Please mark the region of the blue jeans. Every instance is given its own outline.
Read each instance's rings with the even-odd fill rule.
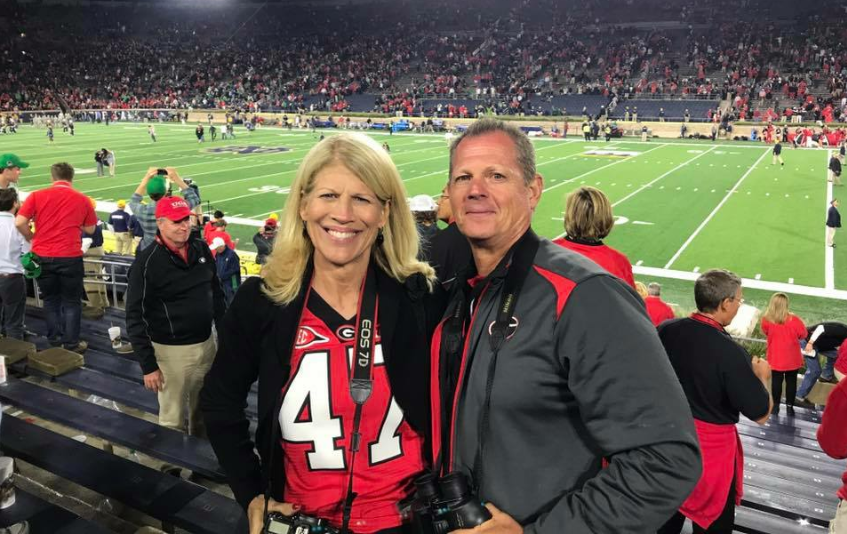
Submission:
[[[823,356],[826,358],[823,369],[821,375],[823,379],[829,380],[834,379],[834,366],[838,356],[838,352],[837,348],[832,350],[824,351],[819,351],[818,354]]]
[[[83,286],[84,270],[82,256],[74,258],[42,258],[41,266],[42,270],[38,280],[44,302],[44,307],[47,317],[47,337],[52,344],[61,344],[67,348],[74,348],[79,344],[81,317],[81,302],[83,294]]]
[[[812,389],[819,378],[822,376],[827,379],[834,378],[834,366],[837,356],[837,351],[833,350],[831,351],[817,351],[814,357],[804,356],[806,367],[806,371],[801,384],[797,392],[798,397],[805,399]],[[820,363],[819,356],[824,356],[826,359],[823,372]],[[805,346],[805,341],[802,345]]]

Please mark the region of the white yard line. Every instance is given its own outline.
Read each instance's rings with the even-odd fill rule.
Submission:
[[[824,288],[798,285],[791,283],[775,282],[744,278],[742,287],[776,292],[780,292],[847,301],[847,290],[833,290]],[[633,272],[639,275],[690,281],[694,281],[701,275],[696,272],[673,270],[653,267],[633,266]]]
[[[826,245],[826,226],[824,226],[825,237],[824,238],[825,264],[825,288],[829,290],[834,290],[835,286],[834,275],[834,248]],[[833,182],[826,181],[827,187],[825,213],[829,209],[833,196]],[[831,155],[831,151],[827,151],[826,156],[827,160],[826,161],[825,170],[827,177],[829,177],[828,168]]]
[[[661,144],[630,158],[625,158],[603,166],[594,169],[570,179],[562,181],[543,190],[545,193],[551,190],[599,171],[619,164],[650,152],[657,149],[667,146],[667,144]],[[552,160],[549,162],[544,163],[551,163],[556,160]]]
[[[735,192],[741,184],[752,172],[756,167],[765,157],[770,152],[768,148],[744,174],[739,180],[728,192],[720,202],[701,224],[697,228],[667,263],[663,268],[668,269],[673,264],[714,216]]]
[[[631,198],[645,189],[647,189],[660,180],[686,166],[695,160],[707,154],[716,148],[714,146],[686,161],[670,170],[648,183],[642,186],[628,195],[612,204],[612,208]]]

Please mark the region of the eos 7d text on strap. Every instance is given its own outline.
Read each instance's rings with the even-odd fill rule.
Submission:
[[[369,266],[360,296],[353,360],[352,377],[350,383],[350,392],[352,400],[356,403],[350,446],[350,461],[347,491],[344,503],[341,534],[349,534],[349,524],[351,517],[352,507],[356,494],[353,490],[354,461],[361,444],[360,426],[363,406],[371,395],[373,387],[372,375],[374,358],[376,329],[376,320],[378,308],[378,301],[376,287],[376,277],[373,267]]]

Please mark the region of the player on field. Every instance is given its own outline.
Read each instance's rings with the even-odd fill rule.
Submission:
[[[154,126],[151,124],[149,125],[148,126],[148,133],[154,143],[157,142],[155,130]]]
[[[782,150],[782,146],[781,142],[778,138],[772,150],[772,166],[778,162],[779,162],[781,166],[784,166],[784,161],[781,155]]]
[[[359,534],[400,533],[405,519],[397,504],[409,496],[413,481],[425,468],[423,436],[429,423],[429,341],[443,310],[432,292],[435,280],[433,268],[417,260],[418,237],[400,177],[389,155],[373,140],[362,135],[343,133],[316,144],[305,158],[292,188],[273,250],[260,277],[250,278],[241,286],[219,331],[218,353],[199,400],[211,442],[236,498],[247,512],[251,532],[260,532],[265,511],[302,514],[329,520],[331,526]],[[258,379],[259,419],[254,444],[243,407],[252,384]]]
[[[52,125],[48,125],[47,130],[47,134],[48,142],[52,144],[54,140],[54,136],[53,129]]]

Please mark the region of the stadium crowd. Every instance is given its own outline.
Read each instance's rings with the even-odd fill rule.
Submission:
[[[693,1],[671,14],[659,3],[642,9],[624,1],[607,9],[633,18],[678,16],[685,24],[652,30],[595,23],[597,5],[575,15],[544,0],[526,0],[520,5],[478,10],[474,2],[457,6],[436,4],[425,9],[412,3],[387,11],[378,3],[347,11],[314,7],[293,13],[268,6],[261,9],[229,8],[186,19],[178,10],[144,14],[118,8],[111,11],[51,7],[48,17],[43,7],[11,4],[15,26],[2,33],[3,53],[0,57],[0,111],[46,109],[221,108],[252,110],[315,108],[321,111],[345,111],[353,94],[376,95],[375,111],[420,114],[424,99],[471,98],[501,113],[534,113],[533,103],[562,94],[595,94],[618,100],[642,97],[733,97],[735,116],[749,119],[807,112],[822,120],[839,120],[845,107],[842,96],[847,60],[842,30],[826,10],[792,23],[745,21],[759,6],[758,2],[743,3],[733,21],[719,19],[708,30],[696,23],[700,12]],[[61,47],[53,37],[58,34],[74,39],[76,47]],[[281,46],[275,35],[284,27],[286,38]]]

